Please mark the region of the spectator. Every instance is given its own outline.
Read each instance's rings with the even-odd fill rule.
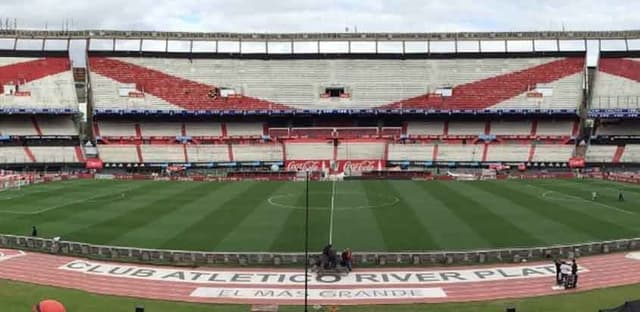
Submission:
[[[571,267],[571,273],[573,277],[574,280],[573,285],[574,288],[577,287],[577,283],[578,277],[577,272],[578,274],[578,267],[575,259],[573,259]]]
[[[337,253],[334,247],[332,245],[329,250],[328,257],[328,259],[330,264],[330,268],[336,268],[338,259],[337,258]]]
[[[560,267],[562,283],[565,284],[569,275],[571,274],[572,268],[570,264],[565,261],[564,260]]]
[[[322,252],[323,254],[326,258],[328,262],[329,266],[329,268],[335,268],[337,264],[337,255],[335,249],[332,244],[328,244],[328,245],[324,247]]]
[[[323,254],[324,255],[328,257],[329,255],[329,251],[332,247],[332,244],[329,244],[324,247],[322,252]]]
[[[350,248],[346,248],[342,253],[341,258],[341,265],[347,267],[348,271],[351,272],[352,270],[352,252]]]
[[[561,265],[562,263],[557,257],[554,261],[555,266],[556,270],[556,284],[559,285],[562,283],[561,272]]]

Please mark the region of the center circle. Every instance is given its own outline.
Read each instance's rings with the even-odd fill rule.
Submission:
[[[400,202],[399,197],[381,194],[373,194],[373,199],[369,198],[370,203],[366,200],[368,195],[363,198],[363,193],[353,192],[337,192],[333,194],[330,192],[309,192],[310,201],[309,210],[331,210],[331,199],[332,195],[337,199],[334,207],[334,211],[365,209],[373,209],[392,206]],[[300,205],[294,202],[300,198],[300,194],[295,194],[289,193],[287,194],[277,194],[272,196],[267,199],[268,203],[276,207],[300,210],[305,210],[304,204]],[[360,204],[357,199],[355,202],[344,204],[344,198],[352,198],[356,196],[365,202]],[[321,200],[323,204],[319,205],[316,203]]]

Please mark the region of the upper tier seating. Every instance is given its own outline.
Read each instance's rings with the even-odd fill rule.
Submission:
[[[591,145],[587,148],[586,155],[586,162],[613,162],[615,154],[618,147],[615,145]]]
[[[599,59],[598,70],[594,78],[594,85],[591,103],[590,104],[590,109],[640,109],[640,59],[634,58],[604,57]]]
[[[326,160],[333,159],[333,144],[324,142],[304,143],[295,143],[287,142],[285,146],[287,160]]]
[[[234,161],[283,161],[283,152],[281,144],[238,144],[232,146],[233,153],[233,157]]]
[[[0,108],[5,109],[61,109],[78,110],[78,102],[73,77],[71,70],[69,57],[59,57],[32,58],[20,57],[0,57]],[[8,85],[17,85],[17,90],[9,89]]]
[[[144,57],[115,57],[111,58],[91,56],[89,62],[95,108],[102,109],[228,110],[273,109],[331,109],[383,107],[387,108],[462,109],[576,109],[582,97],[582,73],[585,57],[554,58],[549,57],[465,59],[305,59],[285,60],[148,58]],[[208,93],[214,88],[231,88],[244,96],[211,98]],[[325,87],[344,87],[344,95],[339,98],[325,98]],[[453,96],[443,97],[434,95],[441,87],[453,87]],[[138,90],[132,93],[127,92],[132,86]],[[532,97],[530,90],[540,90]]]
[[[429,161],[433,160],[433,154],[434,144],[389,144],[388,153],[388,159],[398,161]]]
[[[338,145],[337,150],[337,159],[344,160],[369,160],[384,159],[384,152],[385,144],[378,142],[343,142]]]
[[[573,156],[574,146],[570,145],[550,144],[538,144],[535,148],[535,152],[532,161],[535,162],[567,162]]]

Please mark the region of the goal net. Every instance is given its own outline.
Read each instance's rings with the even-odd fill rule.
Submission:
[[[0,191],[13,190],[18,190],[24,185],[28,182],[21,177],[22,176],[16,175],[11,175],[9,176],[0,176]]]

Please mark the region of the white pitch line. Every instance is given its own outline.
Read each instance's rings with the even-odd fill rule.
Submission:
[[[541,196],[545,198],[553,200],[558,200],[552,197],[548,197],[548,194],[555,193],[561,194],[561,196],[565,196],[571,199],[572,199],[588,203],[590,203],[614,210],[623,213],[633,215],[637,214],[635,212],[622,209],[602,203],[600,202],[588,200],[580,197],[568,194],[561,193],[553,191],[545,191],[547,192],[543,192]]]
[[[40,214],[46,212],[64,207],[81,203],[96,199],[102,197],[109,195],[113,195],[114,196],[119,193],[128,192],[136,188],[129,188],[123,191],[119,191],[105,194],[97,194],[91,197],[83,199],[80,199],[68,202],[63,203],[45,208],[35,211],[24,211],[4,210],[0,210],[0,213],[8,214],[23,215],[33,215]]]
[[[329,244],[332,244],[333,232],[333,221],[335,205],[335,189],[336,181],[334,180],[332,185],[331,202],[330,216],[329,235]]]

